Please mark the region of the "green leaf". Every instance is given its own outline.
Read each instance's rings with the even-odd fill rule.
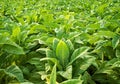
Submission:
[[[5,69],[0,69],[0,82],[5,75]]]
[[[13,44],[13,43],[8,36],[4,35],[5,34],[0,34],[0,45],[7,44]]]
[[[35,84],[31,82],[22,82],[24,83],[19,83],[22,84]]]
[[[23,82],[24,80],[24,78],[22,72],[19,67],[15,65],[12,65],[8,67],[5,71],[5,73],[11,77],[15,77],[19,82]]]
[[[74,46],[70,40],[67,40],[66,42],[67,46],[69,46],[70,53],[72,53],[74,50]]]
[[[5,36],[0,35],[0,40],[1,38],[0,43],[1,46],[2,44],[2,50],[6,51],[6,52],[14,54],[24,54],[24,52],[22,48],[23,47],[21,47],[15,43],[16,42],[11,41],[11,39]]]
[[[42,62],[40,62],[40,58],[34,57],[35,58],[31,58],[29,61],[28,59],[28,63],[33,64],[31,65],[35,65],[36,69],[43,70],[44,70],[44,63]]]
[[[104,14],[105,8],[107,8],[107,4],[102,4],[96,8],[96,13],[97,11],[100,15]]]
[[[55,32],[58,34],[56,34],[57,38],[61,39],[64,35],[65,33],[65,32],[64,28],[61,28],[57,30],[59,31]]]
[[[82,78],[84,81],[84,83],[82,84],[96,84],[92,79],[92,78],[88,72],[85,72]]]
[[[59,84],[83,84],[83,80],[77,79],[71,79],[66,81],[65,81]]]
[[[73,52],[73,53],[71,57],[69,65],[73,63],[74,61],[83,56],[89,53],[86,52],[89,50],[89,47],[82,47],[77,49]]]
[[[47,60],[53,62],[58,68],[59,69],[60,69],[61,71],[62,67],[59,62],[56,58],[41,58],[40,61],[43,61]]]
[[[20,27],[17,27],[13,29],[11,37],[12,36],[14,38],[15,38],[19,39],[20,33],[21,32]]]
[[[65,67],[68,63],[69,59],[69,50],[65,42],[61,40],[60,40],[57,46],[56,51],[56,58],[60,61],[61,65]]]
[[[120,49],[116,49],[116,57],[120,58]]]
[[[59,71],[58,73],[62,76],[67,79],[71,79],[72,77],[72,66],[71,65],[67,67],[66,70],[67,71]]]
[[[54,57],[53,51],[49,49],[47,49],[46,51],[46,55],[49,59],[50,58]]]
[[[111,38],[116,34],[114,32],[108,31],[100,31],[96,34],[99,35],[101,37]]]
[[[84,57],[77,60],[75,61],[77,62],[73,63],[74,66],[73,70],[74,68],[74,72],[77,72],[73,74],[76,76],[80,75],[78,74],[82,74],[87,70],[87,68],[88,70],[91,65],[94,66],[94,69],[91,70],[96,71],[94,70],[98,69],[98,64],[96,62],[96,58],[93,56],[85,55]]]
[[[36,51],[41,53],[44,54],[46,53],[47,49],[48,48],[38,48]]]
[[[120,36],[119,35],[115,35],[112,40],[112,46],[114,50],[118,45],[120,41]]]
[[[56,51],[56,48],[59,42],[59,39],[55,38],[53,41],[53,50]]]
[[[9,53],[16,54],[24,54],[24,52],[22,48],[23,47],[17,46],[19,45],[14,45],[4,44],[2,48],[3,50]]]
[[[98,66],[96,62],[95,61],[95,57],[91,56],[87,55],[89,56],[84,57],[83,60],[84,61],[81,61],[80,69],[85,71],[86,70],[88,69],[90,65],[94,65],[97,69],[98,67]]]
[[[50,84],[56,84],[56,63],[53,68],[52,72],[50,76]]]

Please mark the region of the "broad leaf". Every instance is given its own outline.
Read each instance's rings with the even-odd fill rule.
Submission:
[[[82,56],[89,54],[87,52],[89,49],[89,47],[82,47],[77,49],[73,52],[73,53],[71,57],[69,65],[71,64],[76,60],[81,57],[82,59]]]
[[[16,54],[24,54],[23,48],[17,45],[4,44],[2,49],[7,52],[9,53]]]
[[[16,44],[15,42],[11,41],[11,39],[7,37],[0,35],[0,40],[1,38],[0,43],[1,46],[2,44],[2,49],[7,52],[9,53],[16,54],[24,54],[23,48]]]
[[[15,77],[19,82],[23,82],[24,80],[23,74],[19,67],[15,65],[12,65],[8,67],[5,71],[6,74],[11,77]]]
[[[56,51],[56,57],[60,62],[63,67],[64,67],[68,64],[69,58],[69,51],[68,47],[64,41],[60,40],[57,46]]]
[[[72,77],[72,66],[71,65],[67,67],[66,70],[67,71],[58,71],[58,73],[62,76],[67,79],[71,79]]]
[[[77,79],[71,79],[66,81],[65,81],[59,84],[83,84],[83,80]]]

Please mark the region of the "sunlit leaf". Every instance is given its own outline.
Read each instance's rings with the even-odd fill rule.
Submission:
[[[89,49],[89,47],[82,47],[77,49],[73,52],[73,53],[71,57],[69,65],[70,64],[71,64],[76,60],[81,57],[82,59],[82,56],[87,55],[85,54],[89,54],[87,52]]]
[[[53,62],[61,71],[62,67],[59,62],[56,58],[41,58],[40,61],[45,61],[45,60]]]
[[[69,51],[68,47],[64,41],[60,40],[57,46],[56,51],[56,57],[60,62],[62,66],[66,66],[68,64],[69,56]]]
[[[56,65],[54,65],[52,72],[50,76],[50,84],[56,84]]]
[[[66,71],[59,71],[58,73],[62,76],[67,79],[71,79],[72,77],[72,66],[68,66],[66,69]]]
[[[120,41],[120,36],[119,35],[115,35],[112,40],[112,45],[114,49],[117,47]]]

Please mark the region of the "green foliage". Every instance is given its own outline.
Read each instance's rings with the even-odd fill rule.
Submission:
[[[14,0],[0,0],[0,84],[12,84],[16,83],[25,84],[81,84],[120,84],[119,77],[120,69],[120,26],[120,0],[54,0],[56,1],[50,0],[18,0],[20,1]]]
[[[69,56],[69,50],[67,46],[64,41],[60,40],[58,44],[57,43],[56,52],[56,57],[59,61],[63,67],[67,65],[68,64]]]
[[[50,76],[50,84],[56,84],[56,65],[54,65],[52,72]]]

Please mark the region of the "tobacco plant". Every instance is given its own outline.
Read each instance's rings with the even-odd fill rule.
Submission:
[[[0,84],[120,84],[120,77],[119,73],[120,63],[120,8],[120,0],[78,0],[54,0],[56,1],[50,0],[0,0]]]

